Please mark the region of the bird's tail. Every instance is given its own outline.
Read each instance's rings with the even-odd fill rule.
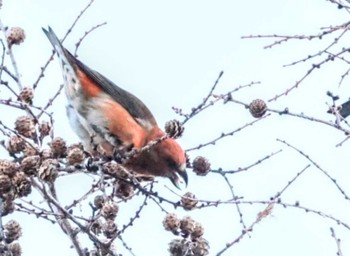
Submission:
[[[73,63],[75,58],[73,56],[69,51],[64,48],[60,41],[50,26],[47,31],[44,27],[42,29],[48,38],[52,45],[59,59],[61,67],[64,72],[63,73],[71,72],[75,74],[74,69],[72,66]]]
[[[60,59],[66,59],[66,62],[70,63],[69,62],[66,56],[66,51],[62,45],[60,41],[51,27],[48,27],[48,30],[44,29],[46,28],[42,28],[42,29],[48,38],[54,48],[54,49],[56,53]]]
[[[47,30],[43,28],[42,28],[52,45],[58,57],[61,68],[64,81],[66,89],[66,93],[68,97],[72,96],[74,91],[78,85],[77,83],[78,79],[75,70],[74,63],[75,59],[72,54],[69,53],[62,45],[60,41],[54,32],[51,28],[50,26]]]

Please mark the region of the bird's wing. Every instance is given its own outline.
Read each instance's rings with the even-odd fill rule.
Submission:
[[[152,127],[157,126],[157,122],[150,111],[141,100],[140,100],[135,96],[119,87],[107,78],[98,72],[90,68],[75,57],[66,49],[64,48],[52,29],[49,26],[48,30],[43,28],[43,30],[49,39],[59,57],[61,61],[61,66],[64,70],[65,67],[73,77],[77,79],[75,71],[71,68],[78,68],[90,78],[95,82],[95,85],[99,86],[104,92],[112,97],[112,99],[119,103],[122,107],[126,109],[129,114],[143,127],[147,130],[150,130]]]
[[[143,119],[148,123],[155,127],[157,124],[155,119],[151,112],[143,102],[134,95],[119,87],[107,78],[98,72],[90,68],[86,65],[77,59],[73,56],[67,51],[71,55],[70,58],[73,58],[75,63],[78,67],[81,70],[97,84],[102,90],[113,98],[117,102],[128,111],[131,115],[140,125],[144,126]]]
[[[350,115],[350,101],[346,101],[348,102],[343,102],[345,103],[341,104],[341,107],[339,111],[340,115],[344,118],[345,118]]]

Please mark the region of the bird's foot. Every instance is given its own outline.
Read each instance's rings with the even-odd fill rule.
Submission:
[[[99,166],[96,162],[95,160],[97,160],[92,156],[90,156],[86,158],[85,162],[85,166],[88,171],[93,172],[97,172],[99,170]]]

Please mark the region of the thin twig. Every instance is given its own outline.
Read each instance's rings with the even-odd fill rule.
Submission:
[[[227,103],[227,99],[232,95],[232,93],[236,92],[244,88],[250,87],[254,85],[260,84],[260,82],[258,80],[257,82],[253,81],[248,84],[238,86],[223,95],[211,94],[213,95],[211,95],[213,99],[208,102],[208,101],[196,112],[196,116],[197,115],[212,106],[221,101],[223,101],[224,104]],[[190,120],[194,115],[190,117],[190,114],[183,113],[183,110],[180,108],[176,107],[172,107],[175,113],[185,118],[185,120],[189,118]]]
[[[230,190],[232,197],[233,200],[237,200],[238,198],[235,194],[233,187],[233,186],[225,174],[226,173],[221,173],[221,174]],[[243,219],[243,214],[242,212],[239,204],[235,204],[237,212],[239,216],[240,222],[242,224],[243,228],[243,230],[246,230],[247,228],[245,223]]]
[[[212,95],[212,94],[219,82],[221,78],[224,73],[225,72],[221,71],[218,76],[215,82],[211,88],[208,94],[198,106],[193,108],[192,109],[190,114],[188,114],[184,121],[183,120],[182,125],[184,125],[187,121],[198,113],[202,107],[206,104],[208,100]]]
[[[51,204],[55,206],[55,208],[65,217],[63,218],[67,218],[70,220],[76,225],[78,226],[80,230],[87,234],[90,239],[94,242],[99,245],[105,250],[113,255],[113,252],[108,248],[106,248],[105,244],[100,241],[95,235],[88,231],[86,227],[74,218],[69,211],[68,211],[62,206],[60,204],[51,194],[46,191],[45,187],[41,185],[33,178],[31,178],[31,182],[34,187],[38,190],[46,200],[50,207]]]
[[[73,229],[67,218],[55,216],[58,223],[62,229],[64,233],[68,235],[71,240],[73,245],[77,252],[79,256],[85,256],[83,249],[79,241],[76,233]],[[58,202],[57,194],[56,191],[54,183],[50,183],[52,184],[49,184],[50,192],[51,195],[53,199],[54,199]],[[64,212],[60,211],[60,208],[57,208],[57,205],[56,208],[64,217]]]
[[[96,0],[90,0],[88,4],[86,6],[80,13],[73,22],[69,29],[67,31],[63,38],[62,37],[61,43],[65,42],[64,41],[71,32],[84,13],[86,12],[93,3]],[[42,77],[44,77],[44,74],[51,61],[53,60],[53,57],[55,53],[54,50],[46,62],[42,68],[41,66],[41,70],[39,74],[39,75],[36,80],[33,84],[33,90],[35,90],[40,82]]]
[[[118,237],[123,233],[124,233],[127,228],[133,225],[136,219],[140,218],[140,214],[143,209],[147,204],[148,196],[145,196],[145,197],[141,205],[137,211],[135,213],[133,217],[131,217],[128,223],[123,225],[122,229],[118,231],[117,235]]]
[[[36,116],[36,119],[40,119],[40,117],[41,117],[43,113],[45,113],[48,108],[52,105],[55,99],[59,96],[61,92],[64,87],[64,86],[62,83],[59,88],[53,97],[49,99],[46,105],[42,108],[40,113]]]
[[[2,73],[4,69],[4,62],[6,53],[6,49],[5,44],[4,44],[2,39],[0,39],[0,42],[2,46],[2,54],[1,58],[0,71],[0,80],[1,82],[2,74]]]
[[[340,126],[336,123],[327,121],[310,116],[307,115],[303,113],[296,113],[292,112],[287,108],[283,109],[285,110],[280,110],[269,108],[267,108],[267,112],[272,112],[276,113],[280,115],[287,115],[296,117],[316,122],[321,123],[339,130],[344,132],[346,134],[350,134],[350,130],[344,128]],[[250,107],[249,106],[249,104],[242,102],[231,97],[226,101],[231,102],[233,102],[242,105],[246,108]]]
[[[118,235],[118,239],[122,242],[122,246],[123,245],[125,249],[127,249],[132,256],[136,256],[133,252],[131,247],[127,245],[125,241],[121,235]]]
[[[275,152],[272,152],[272,153],[258,160],[252,164],[248,166],[244,167],[240,167],[236,170],[223,170],[220,168],[216,170],[212,170],[210,171],[214,173],[227,174],[233,174],[246,171],[257,165],[262,163],[264,161],[282,152],[282,149],[279,150]]]
[[[18,97],[18,93],[10,86],[8,81],[5,81],[1,80],[0,83],[1,84],[5,86],[14,96],[16,96],[17,99]]]
[[[300,177],[300,175],[304,173],[310,166],[310,164],[307,165],[307,166],[303,168],[300,172],[297,173],[295,177],[294,177],[289,181],[288,182],[275,196],[271,198],[271,200],[275,200],[281,196],[286,190],[289,187],[294,183],[296,179]]]
[[[346,200],[350,200],[350,198],[338,183],[335,178],[334,178],[318,164],[313,160],[312,160],[310,156],[305,153],[301,150],[293,146],[289,143],[283,140],[279,139],[276,140],[284,144],[298,152],[298,153],[304,157],[309,161],[319,170],[335,185],[340,192],[345,198]]]
[[[336,26],[329,27],[323,31],[319,33],[311,35],[279,35],[275,34],[269,35],[253,35],[243,36],[240,38],[245,39],[256,39],[256,38],[260,39],[264,39],[269,38],[278,39],[278,40],[263,47],[266,49],[271,48],[274,46],[279,45],[290,40],[306,40],[321,39],[325,36],[329,35],[339,30],[346,30],[347,28],[350,24],[350,22],[347,22],[340,25]]]
[[[273,208],[273,204],[271,201],[264,210],[257,215],[257,217],[253,223],[247,228],[242,230],[241,234],[236,238],[232,241],[228,243],[226,243],[225,247],[216,254],[218,256],[222,255],[223,253],[237,243],[248,234],[252,232],[255,225],[257,224],[264,218],[271,214],[272,208]]]
[[[10,46],[6,40],[7,46],[7,53],[9,54],[14,71],[17,79],[17,85],[20,91],[23,87],[21,83],[20,74],[18,70],[17,64],[13,53],[11,45]],[[6,39],[6,30],[0,18],[0,29],[4,34]]]
[[[78,42],[75,44],[76,46],[74,53],[74,56],[77,57],[77,53],[78,49],[80,46],[83,40],[92,32],[102,26],[107,24],[107,22],[102,22],[104,23],[101,23],[92,27],[90,30],[86,31],[84,35],[80,38]]]
[[[341,248],[341,240],[339,238],[338,239],[336,235],[333,227],[330,228],[332,239],[333,237],[336,243],[337,249],[337,256],[343,256],[343,254]]]
[[[199,144],[200,145],[184,150],[187,152],[200,149],[209,145],[215,145],[216,142],[224,138],[224,137],[231,136],[249,126],[251,126],[257,122],[262,120],[271,115],[269,114],[266,115],[260,118],[246,124],[230,132],[224,133],[208,142]]]
[[[77,23],[85,12],[87,11],[94,2],[96,0],[90,0],[89,2],[76,18],[73,22],[69,29],[67,31],[65,35],[61,41],[62,43],[72,31],[74,27],[75,27]]]

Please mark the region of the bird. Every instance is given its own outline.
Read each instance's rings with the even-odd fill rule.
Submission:
[[[327,92],[327,96],[331,97],[331,98],[333,102],[332,106],[329,106],[329,108],[327,111],[327,113],[335,115],[337,118],[336,123],[338,123],[346,118],[350,115],[350,99],[347,101],[339,105],[335,103],[341,98],[337,95],[334,95],[332,92],[328,91]]]
[[[341,119],[340,121],[346,118],[350,115],[350,100],[347,101],[338,106],[334,105],[328,108],[327,113],[332,114],[338,115],[336,114],[338,114]]]
[[[152,113],[142,101],[131,93],[123,89],[98,72],[90,68],[74,56],[63,46],[51,27],[42,28],[53,47],[59,60],[64,82],[64,89],[67,101],[66,111],[70,124],[88,152],[92,152],[98,148],[102,149],[107,156],[121,151],[130,152],[134,150],[141,152],[121,163],[126,168],[138,174],[164,177],[168,178],[178,189],[184,181],[187,187],[188,177],[186,170],[186,155],[181,146],[172,138],[168,137],[145,150],[141,150],[152,141],[160,140],[166,134],[159,127]]]
[[[348,117],[350,114],[350,100],[347,101],[343,103],[339,106],[339,114],[344,118]]]

